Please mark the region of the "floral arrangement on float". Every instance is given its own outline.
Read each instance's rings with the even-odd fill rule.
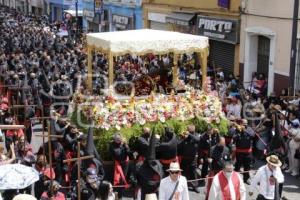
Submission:
[[[192,123],[196,126],[196,131],[200,133],[205,132],[208,124],[219,129],[221,134],[227,134],[229,124],[222,110],[222,105],[217,93],[210,91],[209,87],[198,90],[191,87],[185,86],[185,93],[175,95],[173,91],[170,95],[152,93],[145,98],[138,98],[131,94],[130,98],[126,100],[118,100],[114,95],[111,88],[108,95],[99,100],[99,97],[90,99],[85,99],[79,94],[75,94],[74,100],[77,105],[81,104],[80,114],[83,118],[94,121],[99,141],[98,147],[101,152],[106,152],[108,143],[115,132],[119,131],[127,140],[132,141],[142,133],[142,126],[148,126],[155,132],[159,134],[163,134],[165,125],[171,127],[178,136],[185,130],[187,126]],[[74,119],[78,116],[73,116]]]

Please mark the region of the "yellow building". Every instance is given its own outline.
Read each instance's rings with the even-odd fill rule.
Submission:
[[[219,67],[223,68],[225,74],[234,73],[235,75],[239,74],[239,46],[240,24],[240,0],[144,0],[143,2],[144,27],[147,28],[162,30],[168,30],[194,34],[208,36],[210,39],[210,53],[209,62],[210,66]]]

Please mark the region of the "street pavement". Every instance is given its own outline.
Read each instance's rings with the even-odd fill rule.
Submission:
[[[284,173],[285,179],[284,187],[283,188],[283,192],[282,196],[289,200],[295,200],[300,199],[300,180],[290,175],[291,174]],[[190,199],[193,200],[204,200],[205,198],[205,188],[204,186],[199,188],[200,189],[200,193],[195,193],[195,192],[191,190],[189,191]],[[37,132],[39,133],[33,134],[33,136],[32,141],[36,141],[32,144],[34,154],[38,149],[42,143],[42,137],[36,137],[36,134],[42,134],[42,132]],[[255,200],[258,193],[255,191],[253,196],[251,197],[248,195],[249,187],[246,183],[247,195],[247,200]],[[266,163],[260,161],[256,163],[254,169],[256,169]],[[134,198],[127,198],[123,197],[122,199],[125,200],[129,200]],[[254,173],[255,172],[251,173],[251,177],[253,177]],[[45,138],[45,143],[47,140],[47,138]]]
[[[291,174],[284,173],[285,180],[282,197],[284,197],[288,200],[296,200],[300,199],[300,180],[290,175]],[[195,193],[194,191],[190,190],[189,193],[190,200],[203,200],[205,199],[205,195],[206,189],[204,186],[199,188],[200,189],[200,193]],[[250,197],[248,193],[249,191],[249,185],[245,184],[247,192],[247,200],[255,200],[258,194],[258,191],[254,191],[254,194]],[[258,163],[257,161],[254,168],[257,169],[266,163],[260,161]],[[124,200],[129,200],[133,198],[131,198],[121,198]],[[251,175],[252,178],[254,176],[254,172],[252,172]]]

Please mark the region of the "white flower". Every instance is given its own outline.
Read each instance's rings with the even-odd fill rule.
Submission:
[[[117,130],[120,130],[121,128],[117,123],[115,127]]]
[[[144,125],[146,122],[144,118],[141,118],[139,121],[140,125]]]

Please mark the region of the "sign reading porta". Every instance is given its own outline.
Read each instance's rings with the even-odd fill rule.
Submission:
[[[224,41],[231,43],[239,43],[239,33],[240,25],[239,20],[233,19],[222,19],[211,17],[198,15],[198,21],[197,19],[198,29],[198,34],[201,35],[206,36],[212,39]]]

